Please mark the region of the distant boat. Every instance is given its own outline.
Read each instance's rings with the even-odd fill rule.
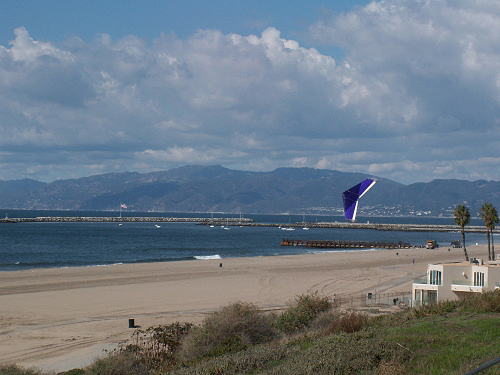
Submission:
[[[303,225],[304,225],[303,230],[309,230],[309,229],[305,224],[306,224],[305,221],[305,215],[303,215]]]
[[[117,225],[121,226],[124,224],[120,223]]]
[[[161,226],[157,224],[155,224],[156,229],[157,228],[161,228]]]

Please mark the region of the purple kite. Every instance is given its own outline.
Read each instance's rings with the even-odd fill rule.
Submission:
[[[344,210],[345,218],[354,222],[356,217],[358,205],[358,199],[362,197],[378,180],[372,179],[367,179],[343,192],[342,194],[343,198]]]

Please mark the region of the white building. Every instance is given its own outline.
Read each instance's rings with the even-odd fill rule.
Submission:
[[[441,264],[428,264],[427,276],[421,279],[415,280],[412,289],[412,298],[415,305],[447,300],[455,300],[473,293],[480,293],[484,291],[491,291],[500,287],[500,261],[491,262],[485,263],[479,259],[471,258],[469,262],[464,262]]]

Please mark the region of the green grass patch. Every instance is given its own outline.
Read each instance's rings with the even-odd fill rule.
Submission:
[[[15,365],[0,365],[0,375],[43,375],[42,372],[36,369],[25,369]]]
[[[468,316],[462,315],[444,318],[435,316],[409,321],[404,326],[392,327],[380,331],[380,335],[387,340],[398,343],[408,349],[411,354],[411,359],[405,368],[416,374],[439,374],[462,373],[473,367],[482,363],[487,359],[492,359],[499,355],[500,341],[500,316],[496,314],[483,314],[475,316]]]

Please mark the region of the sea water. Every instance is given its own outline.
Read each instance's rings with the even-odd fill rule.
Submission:
[[[305,254],[325,251],[300,246],[280,247],[282,238],[309,240],[378,241],[385,242],[407,242],[413,245],[423,245],[430,239],[436,240],[442,247],[449,247],[452,241],[461,240],[461,233],[383,231],[359,229],[329,229],[311,228],[305,231],[300,227],[293,231],[283,231],[276,227],[266,227],[230,226],[230,230],[225,230],[220,226],[198,225],[194,223],[172,223],[160,222],[158,227],[153,223],[138,222],[110,223],[30,223],[0,224],[0,271],[8,271],[38,268],[53,268],[83,266],[102,266],[126,263],[158,262],[184,260]],[[9,217],[66,216],[118,216],[117,212],[43,211],[21,211],[7,210]],[[414,218],[359,217],[358,222],[382,223],[453,224],[453,218],[442,219],[420,217]],[[243,216],[262,223],[288,224],[303,221],[303,215],[248,215]],[[123,216],[181,217],[211,218],[211,214],[201,213],[164,213],[122,212]],[[341,216],[322,216],[306,215],[307,222],[346,221]],[[486,234],[466,233],[466,244],[486,243]],[[214,218],[239,217],[233,214],[214,214]],[[328,251],[358,251],[362,256],[362,249],[338,250],[333,249]],[[471,225],[482,225],[481,220],[473,220]]]

